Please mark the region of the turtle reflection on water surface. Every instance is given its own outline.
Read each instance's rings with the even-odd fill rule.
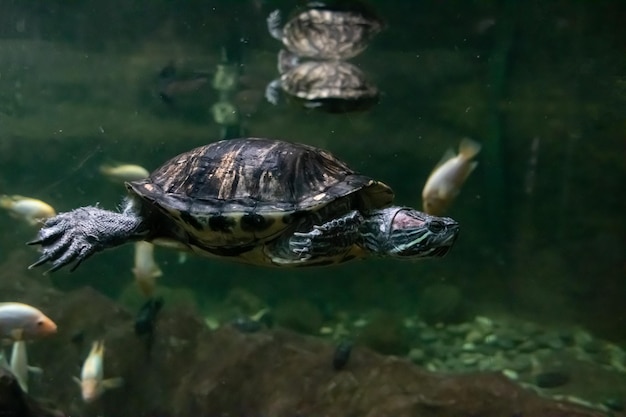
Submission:
[[[359,68],[345,61],[308,61],[300,62],[296,56],[281,49],[278,60],[279,78],[269,83],[265,93],[266,99],[273,104],[277,104],[280,91],[302,103],[305,108],[314,108],[333,113],[365,110],[377,103],[379,96],[379,91],[377,87],[368,81],[365,75]]]
[[[242,138],[216,142],[176,156],[152,173],[149,178],[126,183],[129,195],[121,212],[108,211],[94,206],[82,207],[48,219],[31,244],[41,245],[41,257],[30,268],[51,262],[51,272],[74,262],[73,269],[96,252],[133,241],[143,240],[212,257],[228,258],[249,264],[271,266],[308,266],[333,264],[370,256],[381,256],[408,259],[444,256],[455,242],[459,228],[453,219],[432,216],[407,207],[393,206],[393,191],[385,184],[355,172],[328,152],[311,146],[268,139]]]
[[[267,19],[269,33],[275,38],[282,42],[289,51],[299,56],[317,59],[338,60],[343,60],[351,58],[359,54],[366,48],[373,37],[383,29],[384,25],[382,20],[360,0],[315,1],[308,3],[305,10],[294,13],[281,29],[281,16],[278,10],[271,13]]]

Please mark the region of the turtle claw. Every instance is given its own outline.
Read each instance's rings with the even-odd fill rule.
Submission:
[[[315,257],[329,257],[347,251],[359,238],[359,225],[363,218],[357,211],[352,211],[343,216],[331,220],[321,225],[316,225],[308,232],[294,232],[289,241],[289,246],[290,250],[298,259],[305,260]]]
[[[312,242],[310,238],[306,237],[307,233],[294,233],[294,236],[289,240],[289,245],[291,252],[295,254],[299,259],[304,260],[311,258],[311,246]]]
[[[33,269],[44,264],[50,260],[52,258],[48,255],[42,255],[37,261],[32,264],[28,266],[28,270]]]
[[[37,261],[27,268],[32,269],[38,267],[51,261],[51,268],[44,272],[47,274],[55,271],[75,261],[79,261],[72,267],[72,271],[85,259],[100,249],[96,242],[89,242],[90,238],[76,225],[67,224],[63,227],[53,227],[53,229],[48,229],[46,224],[40,231],[38,238],[27,243],[33,245],[41,245],[41,249],[42,255]],[[70,214],[71,213],[65,213],[61,215]]]
[[[294,233],[289,242],[290,250],[300,258],[305,260],[317,255],[321,255],[328,254],[331,248],[329,242],[325,241],[322,227],[318,226],[314,226],[313,230],[305,233],[299,232]]]
[[[41,257],[28,268],[32,269],[50,262],[52,267],[45,272],[47,273],[53,272],[73,263],[71,271],[75,270],[83,261],[98,251],[121,244],[133,238],[140,225],[141,219],[132,215],[132,213],[114,213],[94,207],[83,207],[66,213],[62,213],[47,221],[40,230],[37,237],[27,244],[41,246]]]

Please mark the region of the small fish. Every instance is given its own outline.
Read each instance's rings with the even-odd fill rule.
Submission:
[[[9,368],[18,382],[22,390],[26,393],[28,392],[28,376],[29,372],[40,374],[43,372],[42,368],[29,366],[27,354],[26,343],[23,339],[14,341]]]
[[[177,74],[176,66],[171,62],[159,72],[158,92],[159,96],[163,102],[170,105],[174,104],[174,99],[177,95],[192,93],[197,91],[205,85],[210,80],[207,74],[196,73],[192,74],[187,77],[182,77]]]
[[[344,368],[347,364],[352,350],[353,344],[349,340],[344,340],[338,344],[335,350],[333,358],[333,368],[338,371]]]
[[[28,197],[17,195],[0,195],[0,206],[8,211],[11,216],[25,221],[30,225],[34,226],[39,225],[46,219],[55,216],[56,212],[52,206],[40,200]]]
[[[140,309],[135,320],[135,331],[136,335],[151,334],[154,332],[154,326],[158,312],[160,311],[164,303],[163,297],[149,299]]]
[[[104,341],[101,340],[93,342],[92,348],[82,367],[80,379],[75,377],[74,380],[80,385],[82,398],[87,403],[93,402],[97,399],[108,389],[119,387],[123,384],[123,378],[117,378],[103,379]]]
[[[39,310],[31,306],[22,303],[12,302],[0,303],[0,338],[16,340],[37,338],[56,333],[57,327],[54,322]]]
[[[162,272],[156,263],[154,257],[154,245],[151,243],[143,241],[135,242],[134,265],[132,271],[135,277],[136,282],[141,292],[147,297],[152,297],[156,286],[156,278],[162,276]]]
[[[127,182],[134,181],[146,178],[149,176],[149,172],[144,167],[134,164],[121,164],[117,165],[101,165],[99,171],[111,180],[117,182]]]
[[[458,155],[455,155],[452,149],[447,150],[440,162],[430,175],[422,191],[423,209],[428,214],[439,216],[444,213],[458,194],[463,184],[471,173],[476,167],[478,163],[472,160],[480,151],[482,145],[469,139],[463,139],[460,144]]]
[[[273,318],[271,313],[268,308],[264,308],[254,314],[248,317],[239,317],[231,321],[231,326],[243,333],[253,333],[259,331],[265,326],[270,329],[273,325]]]
[[[249,318],[245,317],[239,317],[231,321],[231,326],[237,330],[242,333],[254,333],[259,331],[263,328],[262,324]]]

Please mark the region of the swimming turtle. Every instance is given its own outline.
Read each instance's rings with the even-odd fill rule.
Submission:
[[[149,178],[126,183],[129,195],[119,213],[93,206],[81,207],[48,219],[30,245],[41,245],[41,256],[29,269],[51,262],[50,272],[74,262],[72,270],[96,252],[129,242],[143,240],[212,257],[229,258],[250,264],[272,266],[301,266],[334,264],[372,255],[409,259],[443,256],[449,251],[458,234],[458,224],[450,218],[434,217],[411,208],[392,205],[394,194],[387,185],[355,172],[328,152],[311,146],[261,138],[239,138],[212,143],[176,156],[154,171]]]
[[[351,58],[359,54],[366,48],[373,37],[383,29],[384,23],[374,12],[361,1],[357,0],[336,1],[310,1],[303,10],[295,12],[281,28],[281,14],[279,10],[273,11],[267,18],[268,31],[275,38],[282,42],[289,51],[299,56],[320,59],[335,60]]]
[[[370,83],[363,72],[357,67],[345,61],[321,61],[313,60],[301,62],[297,56],[285,50],[279,51],[278,66],[280,77],[270,82],[265,91],[265,97],[271,104],[277,104],[280,91],[302,103],[305,108],[315,108],[334,113],[339,113],[366,109],[377,103],[379,96],[379,91],[375,84]]]

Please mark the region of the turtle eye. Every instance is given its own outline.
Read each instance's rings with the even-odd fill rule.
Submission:
[[[428,230],[432,232],[433,233],[438,233],[442,232],[445,228],[445,225],[441,222],[436,220],[432,220],[428,225]]]
[[[42,327],[44,325],[44,321],[40,319],[41,320],[38,320],[36,324],[38,327]]]

